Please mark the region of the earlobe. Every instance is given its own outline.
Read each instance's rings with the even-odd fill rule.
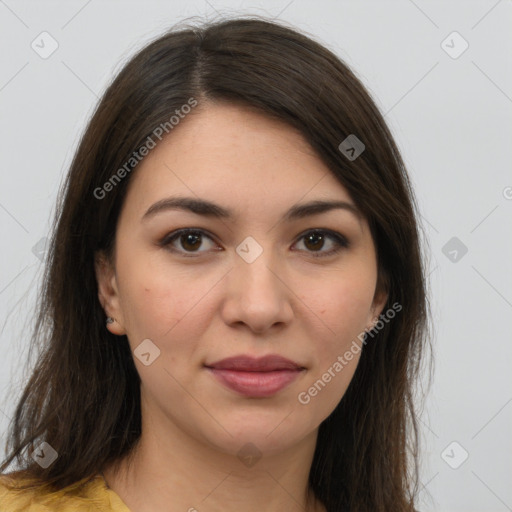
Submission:
[[[98,298],[105,313],[105,324],[107,329],[112,333],[118,335],[122,335],[126,334],[123,328],[123,318],[120,304],[115,272],[112,264],[103,252],[98,252],[95,256],[95,271],[98,288]]]

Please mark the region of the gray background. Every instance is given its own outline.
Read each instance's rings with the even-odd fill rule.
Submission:
[[[418,197],[430,255],[427,263],[431,285],[436,375],[421,418],[423,449],[421,511],[512,511],[512,435],[511,337],[509,327],[512,309],[512,201],[511,144],[512,84],[511,51],[512,1],[320,1],[288,0],[249,2],[196,0],[187,2],[67,1],[56,2],[0,0],[1,65],[0,74],[1,142],[0,212],[2,247],[0,286],[1,330],[0,389],[0,441],[4,441],[7,424],[23,381],[29,331],[44,257],[44,238],[48,233],[58,187],[68,167],[86,121],[109,79],[135,50],[173,24],[190,15],[211,17],[248,13],[261,14],[282,19],[311,34],[345,60],[365,83],[383,112],[402,151]],[[50,48],[50,39],[41,40],[44,30],[58,43],[58,49],[44,60],[30,45]],[[469,47],[460,56],[466,40]],[[451,35],[456,30],[463,39]]]

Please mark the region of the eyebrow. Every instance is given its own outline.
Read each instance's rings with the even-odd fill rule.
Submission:
[[[235,218],[234,212],[221,206],[207,200],[189,197],[169,197],[158,201],[149,207],[142,218],[143,221],[159,213],[170,210],[183,210],[191,212],[195,214],[213,218],[232,220]],[[283,220],[288,222],[306,217],[323,213],[336,209],[342,209],[350,212],[360,220],[362,216],[361,213],[355,205],[349,202],[333,200],[329,201],[321,200],[317,200],[306,203],[293,205],[283,216]]]

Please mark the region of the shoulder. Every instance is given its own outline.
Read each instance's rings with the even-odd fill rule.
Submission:
[[[10,475],[0,475],[0,511],[5,512],[61,512],[97,512],[101,510],[107,512],[130,512],[115,493],[107,489],[102,478],[98,475],[92,478],[82,480],[59,491],[53,491],[43,484],[34,484],[31,488],[21,489],[19,485],[32,482],[30,480],[19,476],[14,477]]]

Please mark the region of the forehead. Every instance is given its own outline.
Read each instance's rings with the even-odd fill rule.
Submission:
[[[126,200],[137,207],[140,211],[151,203],[170,195],[197,196],[223,205],[233,210],[248,213],[280,213],[282,209],[298,202],[319,199],[334,199],[352,202],[349,194],[307,142],[299,131],[281,121],[271,118],[248,107],[223,103],[198,106],[165,136],[134,170]]]

